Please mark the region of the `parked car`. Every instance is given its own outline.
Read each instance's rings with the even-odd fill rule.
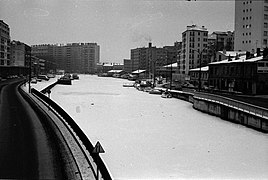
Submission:
[[[49,79],[47,75],[38,75],[37,78],[40,79],[48,81]]]
[[[72,76],[73,79],[79,79],[79,78],[78,74],[74,73]]]
[[[32,83],[36,84],[37,83],[37,79],[36,78],[32,78],[31,80],[31,84]]]

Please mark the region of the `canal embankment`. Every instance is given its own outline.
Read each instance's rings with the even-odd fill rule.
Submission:
[[[171,90],[169,91],[172,95],[172,97],[187,101],[193,104],[193,108],[202,112],[219,117],[224,120],[231,121],[229,122],[240,124],[259,131],[263,132],[268,133],[268,99],[266,98],[246,96],[242,96],[220,95],[202,92],[190,92]]]

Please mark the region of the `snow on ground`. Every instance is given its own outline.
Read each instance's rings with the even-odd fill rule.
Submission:
[[[162,98],[158,95],[153,95],[139,91],[133,88],[126,88],[121,86],[128,80],[86,75],[80,75],[80,80],[72,81],[73,85],[57,85],[52,89],[51,98],[59,104],[72,116],[94,145],[99,140],[107,153],[101,155],[112,175],[116,179],[186,179],[184,178],[203,179],[209,178],[216,179],[246,179],[244,178],[264,179],[268,179],[268,137],[267,135],[239,125],[224,121],[216,117],[202,113],[193,109],[190,103],[177,99],[166,99]]]

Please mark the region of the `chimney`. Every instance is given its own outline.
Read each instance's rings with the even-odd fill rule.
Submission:
[[[257,48],[257,57],[261,56],[261,53],[260,48]]]
[[[226,54],[226,49],[223,49],[223,54]]]
[[[228,61],[232,61],[231,56],[229,53],[228,60]]]
[[[152,46],[152,43],[150,41],[149,43],[149,48],[153,47]]]
[[[248,51],[246,51],[246,60],[249,59],[250,59],[251,55],[252,54]]]

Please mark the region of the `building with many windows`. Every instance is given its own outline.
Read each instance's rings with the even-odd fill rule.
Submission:
[[[252,54],[256,53],[256,49],[259,48],[263,49],[268,46],[268,0],[251,0],[253,1],[245,0],[236,0],[235,3],[235,45],[234,50],[248,51],[252,53]]]
[[[240,92],[244,94],[267,94],[268,84],[268,54],[267,49],[262,56],[259,54],[253,58],[249,52],[247,55],[233,58],[229,58],[223,61],[215,62],[209,64],[209,77],[208,81],[210,86],[218,90],[225,91],[234,92]]]
[[[221,31],[216,31],[208,35],[208,61],[211,62],[217,61],[216,60],[216,53],[219,51],[233,51],[234,49],[234,32],[230,31],[225,32]]]
[[[124,65],[124,66],[123,70],[128,73],[131,73],[132,71],[132,61],[129,59],[124,59],[123,63]]]
[[[65,72],[89,73],[95,73],[97,69],[97,63],[99,63],[100,57],[100,46],[95,43],[70,43],[68,44],[56,44],[52,45],[50,44],[36,45],[32,46],[32,54],[37,57],[46,60],[46,65],[47,65],[46,69],[55,70],[55,68],[65,70]]]
[[[187,30],[182,33],[182,49],[179,57],[178,64],[178,70],[176,74],[178,77],[178,79],[182,81],[189,80],[189,70],[197,67],[206,65],[208,62],[207,51],[208,53],[207,47],[208,49],[208,31],[204,26],[200,27],[196,25],[190,25],[192,26],[187,26]],[[201,58],[201,63],[200,61]]]
[[[137,48],[135,49],[131,49],[131,57],[132,67],[132,71],[141,70],[145,70],[145,73],[148,78],[152,78],[154,74],[155,75],[160,75],[158,71],[162,66],[166,65],[171,62],[170,61],[168,58],[168,52],[167,48],[158,48],[154,46],[152,46],[152,42],[151,44],[150,42],[148,47]]]
[[[19,41],[12,41],[11,44],[11,56],[10,61],[11,61],[10,65],[15,66],[24,66],[28,67],[30,66],[31,54],[31,47],[26,44]]]
[[[0,52],[0,64],[1,66],[5,66],[10,65],[10,29],[8,25],[2,20],[0,20],[0,47],[1,45]]]

